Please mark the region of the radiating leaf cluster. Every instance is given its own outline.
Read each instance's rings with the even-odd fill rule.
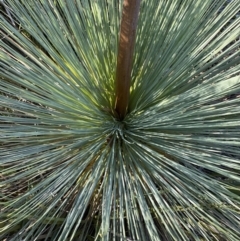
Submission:
[[[47,240],[65,241],[86,240],[123,241],[127,240],[144,241],[217,240],[236,241],[240,239],[240,49],[240,2],[236,0],[183,0],[160,1],[156,0],[142,0],[139,19],[132,74],[132,81],[128,116],[121,122],[114,118],[114,87],[119,28],[123,1],[109,0],[51,0],[27,1],[5,0],[0,15],[0,212],[0,240]]]

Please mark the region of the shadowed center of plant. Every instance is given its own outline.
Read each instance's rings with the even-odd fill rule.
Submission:
[[[122,143],[123,140],[129,142],[126,139],[126,134],[125,132],[126,128],[126,124],[124,122],[120,121],[117,120],[114,124],[111,134],[109,135],[107,139],[107,143],[112,146],[112,145],[114,142],[115,141],[120,141]]]
[[[125,124],[123,122],[119,121],[117,121],[114,127],[114,131],[116,135],[117,138],[121,138],[121,136],[124,140],[124,136]]]

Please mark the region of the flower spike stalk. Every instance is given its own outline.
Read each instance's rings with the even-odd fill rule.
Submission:
[[[137,25],[140,7],[140,0],[124,0],[121,24],[119,44],[118,51],[117,65],[116,76],[116,90],[115,109],[118,114],[120,120],[124,119],[125,115],[126,115],[128,106],[130,90],[131,80],[131,72],[132,68],[133,56],[135,42]]]

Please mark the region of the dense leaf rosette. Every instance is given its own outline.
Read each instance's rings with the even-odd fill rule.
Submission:
[[[122,1],[110,0],[93,1],[83,0],[74,1],[62,0],[33,0],[23,1],[10,0],[2,2],[0,21],[0,155],[0,240],[55,240],[59,241],[78,240],[136,240],[141,241],[178,240],[239,240],[240,206],[239,190],[240,186],[240,77],[240,34],[239,1],[211,0],[174,0],[168,1],[142,0],[135,48],[129,108],[129,112],[123,121],[117,121],[113,110],[116,61]]]

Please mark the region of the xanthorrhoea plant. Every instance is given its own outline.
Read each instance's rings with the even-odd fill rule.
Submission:
[[[60,241],[77,240],[177,240],[239,240],[240,204],[239,192],[240,154],[240,98],[227,98],[240,92],[240,65],[239,14],[240,2],[235,0],[227,4],[225,0],[169,0],[141,0],[127,115],[121,122],[116,117],[114,108],[116,68],[122,1],[110,0],[89,1],[85,0],[31,0],[25,1],[9,0],[5,2],[18,28],[14,27],[3,13],[0,18],[1,39],[0,44],[0,112],[0,190],[0,240],[56,240]]]

